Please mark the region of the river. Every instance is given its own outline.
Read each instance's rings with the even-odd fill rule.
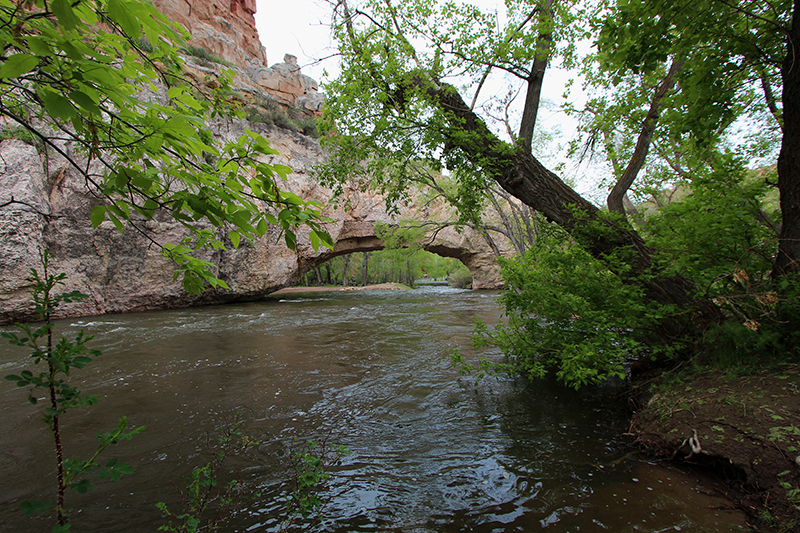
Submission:
[[[731,505],[713,495],[713,483],[627,455],[632,451],[621,437],[627,422],[625,409],[612,387],[576,393],[554,383],[459,376],[451,366],[449,354],[458,346],[469,359],[476,355],[470,338],[474,316],[492,325],[502,319],[493,293],[429,287],[415,290],[313,293],[254,303],[59,321],[58,331],[73,334],[82,328],[96,335],[91,345],[104,351],[102,358],[74,375],[88,393],[102,395],[98,405],[69,412],[63,419],[67,455],[84,454],[95,444],[94,434],[111,429],[120,415],[147,430],[105,452],[137,468],[118,482],[102,481],[88,494],[70,496],[74,532],[155,531],[163,522],[154,504],[161,500],[177,511],[181,500],[175,488],[193,468],[209,459],[205,442],[219,424],[240,417],[246,424],[245,433],[264,443],[227,463],[259,497],[221,531],[276,531],[287,489],[287,449],[310,438],[346,446],[349,450],[323,490],[322,520],[312,530],[338,532],[377,531],[407,532],[610,531],[618,532],[721,531],[744,523],[742,515],[719,508]],[[55,487],[50,437],[24,392],[5,380],[0,387],[0,522],[5,532],[47,531],[41,519],[24,517],[16,507],[27,498],[47,499]],[[22,349],[0,345],[0,375],[15,373],[30,366]],[[500,355],[490,350],[480,353],[495,359]]]

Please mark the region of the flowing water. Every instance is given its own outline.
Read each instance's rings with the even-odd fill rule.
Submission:
[[[118,482],[101,481],[88,494],[70,496],[74,532],[154,531],[163,523],[154,504],[161,500],[177,511],[181,500],[176,490],[191,469],[208,461],[207,438],[219,424],[239,417],[246,422],[246,433],[264,443],[228,463],[259,497],[221,531],[275,531],[279,527],[287,488],[288,448],[311,438],[350,449],[332,474],[321,496],[325,504],[313,531],[476,532],[535,531],[722,531],[744,523],[741,515],[719,508],[728,502],[708,495],[715,489],[707,480],[700,488],[695,476],[624,457],[632,451],[619,436],[625,430],[626,414],[612,387],[578,394],[545,380],[537,383],[458,376],[448,356],[458,346],[469,359],[477,354],[471,347],[473,316],[491,324],[502,319],[492,293],[431,287],[418,290],[315,293],[256,303],[126,315],[114,315],[59,322],[58,330],[73,334],[82,328],[96,335],[93,344],[104,352],[95,364],[75,373],[85,392],[102,395],[99,405],[70,412],[63,420],[67,455],[79,455],[91,450],[97,433],[111,429],[120,415],[147,430],[105,452],[137,468]],[[53,491],[54,461],[48,434],[23,392],[6,380],[0,389],[0,524],[2,531],[48,531],[41,519],[24,517],[16,507],[28,498],[48,499]],[[7,375],[29,367],[25,351],[4,345],[0,349],[0,374]]]

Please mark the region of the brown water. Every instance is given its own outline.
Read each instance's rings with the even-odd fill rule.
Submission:
[[[204,439],[220,422],[238,415],[247,421],[247,433],[267,442],[243,463],[234,461],[246,481],[261,497],[222,531],[275,531],[287,489],[285,451],[293,439],[326,438],[351,450],[329,480],[322,522],[312,530],[337,532],[380,531],[406,532],[607,531],[621,532],[724,531],[743,523],[743,516],[717,508],[728,503],[706,495],[713,486],[698,487],[696,477],[633,459],[617,461],[631,451],[617,435],[625,431],[626,415],[610,388],[577,393],[546,381],[530,384],[519,381],[461,377],[451,368],[449,354],[458,345],[468,357],[473,316],[495,324],[501,315],[491,293],[432,287],[413,291],[310,294],[278,301],[140,314],[106,316],[61,323],[58,329],[73,333],[82,328],[95,333],[94,346],[103,350],[103,357],[79,374],[86,392],[104,395],[99,405],[69,413],[64,422],[68,455],[79,454],[92,447],[96,433],[110,429],[120,415],[148,430],[110,450],[109,454],[136,467],[136,473],[117,482],[102,482],[85,496],[72,496],[74,532],[155,531],[162,523],[154,503],[164,501],[176,508],[180,499],[171,483],[180,484],[191,468],[205,462]],[[2,531],[47,531],[43,521],[22,516],[16,507],[27,498],[48,499],[54,485],[49,436],[24,393],[5,380],[0,388],[0,523]],[[17,373],[27,366],[26,354],[11,346],[0,346],[0,374]]]

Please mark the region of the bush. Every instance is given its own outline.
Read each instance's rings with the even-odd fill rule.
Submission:
[[[210,66],[211,63],[215,63],[230,67],[234,66],[235,64],[213,55],[203,47],[191,45],[182,46],[182,51],[189,55],[197,58],[201,60],[200,63],[206,66]]]
[[[778,286],[769,277],[777,245],[776,232],[763,221],[770,218],[763,200],[768,190],[764,178],[746,177],[741,164],[731,157],[720,161],[704,175],[694,179],[687,197],[666,207],[643,222],[647,244],[659,251],[653,258],[658,276],[680,276],[691,281],[695,288],[693,303],[685,308],[653,304],[644,291],[654,272],[633,272],[623,255],[634,251],[621,248],[612,256],[596,259],[556,225],[542,226],[541,236],[526,256],[500,262],[506,286],[500,298],[509,322],[491,331],[485,327],[478,328],[478,343],[498,345],[506,354],[509,368],[535,379],[553,370],[561,382],[576,388],[615,377],[625,377],[632,364],[652,360],[668,366],[692,357],[698,363],[745,370],[758,368],[764,362],[796,359],[800,353],[800,333],[794,325],[800,318],[800,279],[781,279]],[[663,320],[680,321],[688,325],[698,304],[718,306],[722,319],[702,332],[688,326],[683,337],[667,339],[655,334]],[[587,231],[602,231],[603,225],[593,225]]]
[[[624,378],[627,365],[655,353],[654,347],[648,345],[647,337],[653,325],[661,316],[660,310],[645,305],[641,288],[625,283],[602,262],[595,259],[580,246],[572,242],[564,231],[555,225],[543,227],[542,235],[525,256],[501,261],[502,275],[506,284],[500,298],[508,319],[507,324],[498,326],[492,333],[484,327],[478,329],[480,343],[495,343],[505,353],[512,368],[532,379],[540,377],[553,370],[560,381],[575,388],[604,381],[611,377]]]
[[[307,115],[300,111],[288,108],[271,99],[261,98],[245,108],[246,115],[246,119],[253,123],[260,123],[274,125],[278,127],[303,134],[315,138],[319,138],[320,134],[317,128],[315,117]]]

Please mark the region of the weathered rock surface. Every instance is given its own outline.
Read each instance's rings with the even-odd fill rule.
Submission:
[[[296,57],[286,53],[283,62],[269,66],[265,50],[260,43],[253,16],[256,11],[256,0],[154,0],[154,6],[171,21],[179,23],[187,29],[191,35],[190,45],[204,49],[210,54],[232,64],[235,72],[235,89],[253,96],[266,93],[279,102],[312,113],[319,112],[324,100],[320,93],[317,81],[301,73]],[[202,74],[213,74],[215,68],[188,57],[188,66]]]
[[[0,145],[0,190],[25,204],[13,204],[0,209],[0,251],[4,255],[0,270],[0,323],[27,317],[30,306],[26,278],[31,268],[39,268],[39,250],[48,249],[52,255],[52,268],[67,275],[67,290],[77,289],[89,295],[87,300],[62,306],[63,315],[79,315],[137,311],[256,299],[297,281],[302,274],[334,256],[346,253],[381,249],[384,245],[375,234],[375,222],[394,223],[395,217],[388,215],[382,196],[352,190],[347,202],[338,204],[347,207],[327,210],[332,221],[326,228],[337,244],[333,250],[321,249],[315,253],[309,242],[307,229],[299,231],[296,250],[287,249],[276,230],[269,231],[257,244],[244,244],[238,248],[204,256],[219,267],[219,277],[228,283],[230,290],[210,290],[199,296],[189,294],[173,279],[176,267],[161,255],[158,244],[177,243],[186,234],[183,228],[165,215],[143,223],[147,236],[128,228],[121,234],[108,220],[95,229],[90,222],[89,211],[100,201],[88,193],[84,183],[64,160],[52,154],[46,159],[34,147],[17,140],[5,140]],[[327,205],[332,193],[317,183],[309,173],[326,156],[315,139],[274,127],[248,123],[247,127],[264,134],[279,153],[271,162],[288,165],[295,171],[282,186],[305,199],[313,199]],[[460,233],[450,227],[438,232],[426,248],[441,255],[459,258],[473,273],[473,288],[495,288],[499,284],[496,258],[482,236],[468,229]],[[245,122],[214,127],[217,137],[233,139],[243,133]],[[399,218],[421,218],[413,209],[402,209]]]

